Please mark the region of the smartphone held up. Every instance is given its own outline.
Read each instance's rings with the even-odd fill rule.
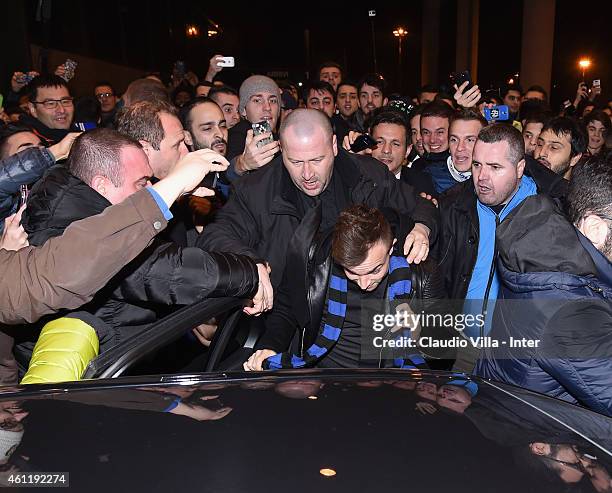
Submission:
[[[272,129],[270,124],[268,120],[263,120],[263,121],[252,124],[253,135],[254,137],[268,132],[271,136],[264,139],[257,143],[257,147],[262,147],[274,141],[272,134]]]

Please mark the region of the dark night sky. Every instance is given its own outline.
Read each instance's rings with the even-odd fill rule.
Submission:
[[[205,72],[210,56],[216,52],[235,57],[238,65],[234,71],[225,71],[220,78],[235,86],[249,73],[273,70],[288,71],[292,80],[304,80],[306,71],[314,70],[322,60],[333,59],[346,66],[350,76],[356,77],[373,70],[371,25],[366,11],[376,9],[375,29],[379,70],[394,88],[397,81],[397,40],[392,35],[393,28],[401,24],[410,34],[404,43],[404,92],[413,94],[420,83],[421,20],[423,0],[410,0],[402,2],[329,3],[216,2],[161,0],[107,0],[103,3],[68,0],[52,0],[52,19],[46,30],[33,19],[38,0],[26,0],[30,39],[39,43],[47,42],[50,47],[72,51],[148,70],[168,72],[176,59],[185,59],[190,69],[201,75]],[[596,61],[591,78],[601,78],[605,94],[612,83],[610,61],[612,2],[603,0],[584,2],[557,0],[557,8],[553,71],[553,100],[574,93],[579,73],[575,65],[579,55],[588,54]],[[520,69],[522,0],[481,0],[480,27],[479,81],[481,86],[497,85]],[[440,82],[444,82],[448,73],[454,69],[456,1],[441,0],[441,19]],[[207,17],[220,24],[224,32],[216,39],[186,39],[184,26],[189,22],[205,28]],[[305,29],[310,32],[310,59],[306,54]]]

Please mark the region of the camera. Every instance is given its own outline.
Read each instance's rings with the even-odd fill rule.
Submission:
[[[201,187],[205,187],[212,190],[216,189],[218,181],[219,181],[219,172],[209,172],[204,178],[200,184]]]
[[[350,147],[352,152],[357,153],[369,148],[373,148],[377,145],[377,141],[373,137],[368,134],[363,134],[358,136]]]
[[[491,121],[505,121],[509,120],[509,109],[507,105],[497,105],[490,108],[484,107],[484,113],[485,119],[490,122]]]
[[[69,58],[64,62],[65,71],[64,75],[61,77],[67,82],[68,82],[74,77],[76,68],[78,64],[77,62]]]
[[[186,73],[186,65],[184,61],[178,60],[177,60],[174,65],[173,70],[173,76],[177,78],[177,79],[181,79],[185,77]]]
[[[235,66],[235,62],[234,57],[220,57],[218,60],[217,65],[220,67],[233,67]]]
[[[450,75],[451,84],[456,84],[458,89],[465,81],[468,81],[468,84],[464,90],[464,92],[470,89],[473,85],[471,79],[470,74],[471,73],[467,70],[459,72],[455,72]]]
[[[29,84],[34,77],[32,74],[28,73],[24,73],[24,74],[18,77],[17,81],[21,84]]]
[[[29,190],[27,186],[28,185],[20,185],[20,193],[18,201],[18,210],[22,205],[26,203],[29,194]]]

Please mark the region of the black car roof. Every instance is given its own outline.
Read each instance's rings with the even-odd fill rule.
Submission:
[[[29,414],[21,421],[24,433],[8,461],[24,470],[69,472],[73,491],[356,491],[360,490],[391,491],[426,489],[433,491],[548,491],[559,491],[558,473],[546,474],[546,462],[531,453],[530,444],[541,443],[575,448],[611,470],[612,420],[586,410],[516,388],[450,373],[397,370],[316,370],[250,374],[189,375],[165,377],[137,377],[7,389],[0,394],[0,405],[8,413],[20,409]],[[173,414],[185,408],[194,416]],[[545,470],[532,467],[544,463]]]

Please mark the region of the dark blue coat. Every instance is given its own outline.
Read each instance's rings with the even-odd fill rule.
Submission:
[[[552,201],[544,196],[538,195],[525,200],[497,230],[497,243],[499,251],[498,271],[502,285],[495,309],[491,338],[500,342],[500,348],[486,348],[474,372],[481,376],[523,387],[574,403],[581,404],[603,414],[612,415],[612,265],[563,215]],[[538,347],[510,348],[510,337],[538,341]]]
[[[16,212],[19,199],[20,185],[32,185],[41,178],[48,168],[55,164],[55,158],[47,149],[36,147],[32,147],[0,161],[0,235],[4,228],[4,219],[12,214]]]

